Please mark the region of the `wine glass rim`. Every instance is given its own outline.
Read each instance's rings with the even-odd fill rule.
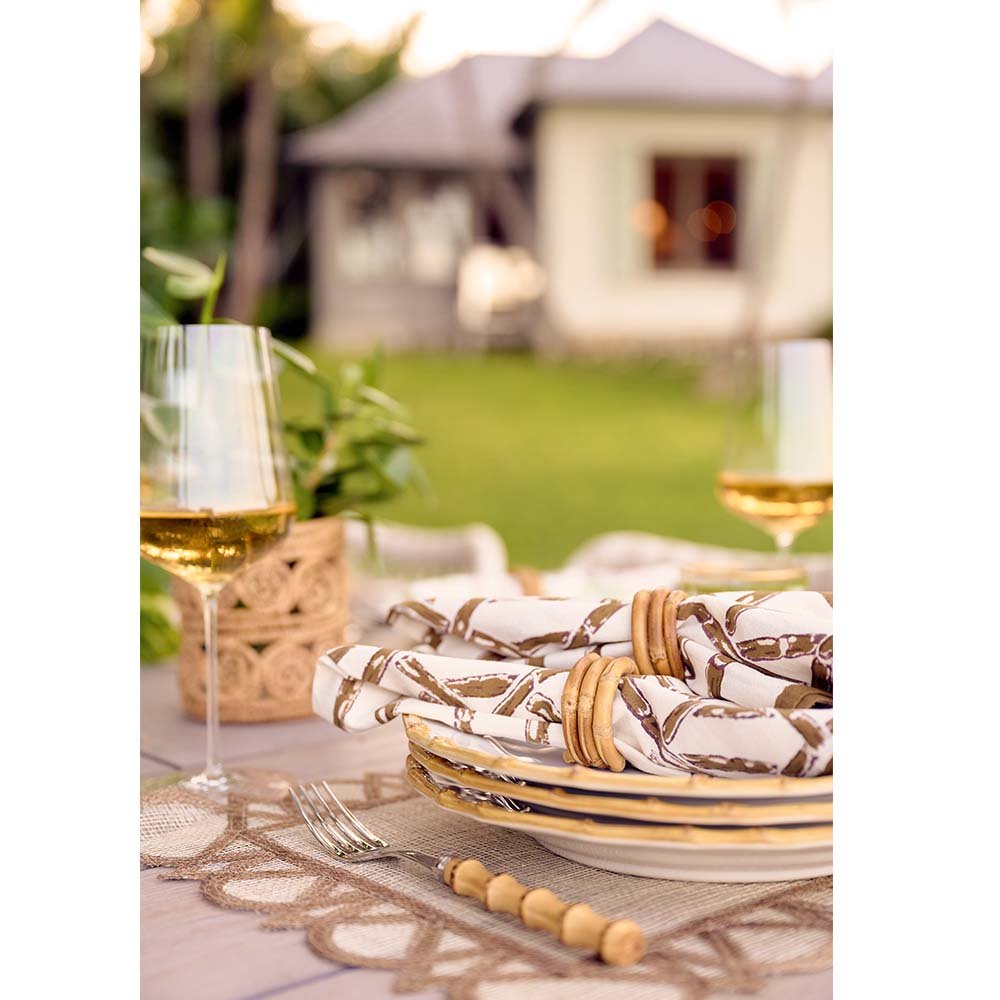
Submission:
[[[152,329],[141,329],[141,334],[145,336],[151,336],[164,331],[224,331],[229,334],[239,331],[250,331],[258,334],[263,333],[270,336],[270,331],[267,327],[258,325],[232,322],[220,323],[196,324],[169,323],[161,324]]]
[[[822,337],[794,337],[790,338],[779,338],[767,339],[759,341],[757,346],[764,348],[780,349],[784,347],[804,347],[809,346],[826,350],[830,348],[830,341]]]

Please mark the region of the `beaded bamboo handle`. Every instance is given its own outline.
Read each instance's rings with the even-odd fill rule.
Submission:
[[[606,964],[629,965],[639,961],[645,953],[645,940],[641,928],[631,920],[608,921],[585,903],[567,904],[546,888],[527,889],[510,874],[495,875],[478,860],[451,858],[444,867],[443,879],[456,894],[475,898],[490,911],[513,914],[528,928],[546,930],[567,946],[585,948],[597,954]]]

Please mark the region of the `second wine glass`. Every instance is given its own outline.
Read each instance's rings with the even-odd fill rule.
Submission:
[[[833,509],[831,353],[829,341],[819,339],[776,341],[741,350],[735,364],[736,384],[733,396],[732,417],[724,449],[723,465],[716,482],[717,495],[725,507],[771,535],[781,556],[786,558],[796,537]]]

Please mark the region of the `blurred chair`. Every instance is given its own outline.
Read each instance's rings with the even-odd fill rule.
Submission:
[[[535,317],[535,307],[546,286],[545,272],[536,260],[523,248],[515,246],[504,247],[484,244],[471,247],[463,256],[458,267],[456,298],[456,312],[463,331],[466,345],[485,349],[489,346],[512,348],[526,346],[530,343]]]
[[[487,525],[477,523],[451,528],[423,528],[389,522],[376,522],[374,530],[379,562],[374,567],[370,558],[368,527],[362,522],[348,519],[345,524],[345,543],[347,555],[352,565],[367,573],[374,572],[381,576],[410,579],[454,573],[471,573],[478,574],[505,573],[507,568],[507,553],[503,540],[495,530]]]
[[[369,551],[368,527],[362,522],[348,519],[345,523],[345,546],[351,569],[351,624],[348,630],[348,641],[363,641],[379,644],[390,639],[384,624],[386,612],[396,602],[430,593],[445,592],[447,584],[476,591],[478,581],[484,594],[507,586],[507,553],[503,540],[494,529],[484,524],[472,524],[451,528],[423,528],[388,522],[377,522],[374,527],[378,558],[373,560]]]

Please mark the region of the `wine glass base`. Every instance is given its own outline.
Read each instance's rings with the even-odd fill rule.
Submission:
[[[210,771],[205,771],[186,777],[178,783],[177,787],[222,802],[226,801],[231,794],[256,800],[281,801],[295,783],[291,776],[279,771],[255,768],[227,768]]]

